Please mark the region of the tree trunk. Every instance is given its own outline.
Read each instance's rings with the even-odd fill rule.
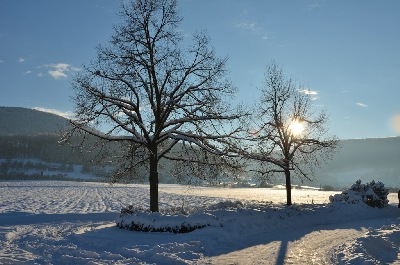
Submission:
[[[149,179],[150,187],[150,211],[153,212],[157,212],[159,211],[158,204],[158,185],[159,181],[158,176],[158,164],[157,153],[153,154],[150,155],[150,175]]]
[[[288,206],[292,205],[291,194],[291,181],[290,170],[286,169],[285,170],[286,183],[287,199],[287,204]]]

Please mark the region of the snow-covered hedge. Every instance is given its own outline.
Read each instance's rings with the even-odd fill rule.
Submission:
[[[119,228],[136,231],[153,232],[186,233],[209,226],[220,226],[220,224],[214,215],[203,213],[195,213],[190,215],[176,214],[164,214],[156,212],[154,213],[134,210],[133,206],[129,206],[122,209],[121,213],[116,222]]]
[[[376,207],[381,208],[385,207],[388,203],[387,197],[389,193],[388,189],[385,188],[383,183],[372,180],[370,183],[362,184],[361,180],[357,180],[356,183],[351,186],[350,189],[344,191],[340,194],[338,194],[329,197],[330,202],[343,202],[351,204],[355,204],[364,203],[372,207]]]

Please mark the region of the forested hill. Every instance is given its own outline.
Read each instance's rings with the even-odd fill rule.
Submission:
[[[51,135],[59,134],[60,130],[69,126],[68,120],[63,117],[53,114],[36,110],[18,107],[0,107],[0,136],[13,135],[17,135],[34,136],[46,134]]]

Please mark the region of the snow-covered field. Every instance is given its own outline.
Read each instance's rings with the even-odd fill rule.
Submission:
[[[111,185],[99,183],[17,181],[19,182],[0,182],[0,264],[400,264],[400,211],[396,194],[389,194],[390,206],[383,209],[376,209],[362,205],[330,204],[328,198],[336,192],[325,192],[314,190],[292,190],[294,206],[285,207],[285,191],[273,189],[232,189],[191,187],[175,185],[160,185],[160,207],[163,214],[182,211],[207,213],[215,217],[217,224],[184,234],[135,232],[116,228],[115,222],[122,207],[129,205],[148,207],[148,187],[144,185]]]

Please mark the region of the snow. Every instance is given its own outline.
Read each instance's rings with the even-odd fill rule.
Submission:
[[[400,210],[397,206],[397,194],[389,194],[389,206],[382,209],[372,208],[362,204],[329,203],[329,196],[339,193],[297,188],[292,191],[294,206],[285,206],[285,190],[248,188],[238,189],[195,187],[175,185],[160,185],[160,214],[138,212],[143,218],[144,223],[198,222],[202,220],[210,225],[189,233],[177,234],[166,232],[139,232],[116,228],[116,223],[122,207],[133,205],[134,209],[147,208],[149,204],[148,185],[112,185],[101,183],[35,181],[0,182],[0,264],[400,264]]]

